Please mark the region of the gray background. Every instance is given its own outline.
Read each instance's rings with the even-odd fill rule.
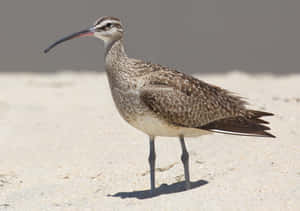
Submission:
[[[65,43],[46,56],[41,51],[55,40],[63,36],[90,26],[99,16],[109,15],[121,18],[126,28],[126,33],[125,37],[128,55],[174,67],[188,73],[209,73],[222,72],[237,69],[253,73],[299,73],[300,33],[299,23],[300,19],[300,1],[296,0],[195,0],[188,1],[138,0],[91,0],[87,1],[79,0],[1,0],[0,7],[0,24],[1,28],[0,45],[0,71],[31,71],[46,72],[64,69],[81,70],[96,70],[103,71],[103,57],[104,51],[102,42],[92,38],[82,38]]]

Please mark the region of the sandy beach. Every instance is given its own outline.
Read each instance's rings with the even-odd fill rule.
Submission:
[[[152,198],[149,191],[150,185],[148,159],[148,137],[130,126],[121,118],[113,104],[105,73],[64,71],[56,74],[13,73],[0,73],[0,210],[20,210],[24,211],[47,210],[68,210],[72,211],[83,210],[179,210],[252,210],[300,210],[300,74],[280,76],[264,75],[250,75],[236,71],[225,74],[207,75],[200,74],[195,77],[207,82],[223,87],[246,98],[252,108],[271,112],[277,115],[265,119],[271,123],[272,133],[278,137],[276,139],[233,136],[218,134],[186,139],[187,147],[190,153],[190,171],[194,189],[185,192],[183,184],[183,169],[180,158],[181,150],[179,141],[175,138],[157,138],[156,145],[157,160],[156,183],[158,194]]]

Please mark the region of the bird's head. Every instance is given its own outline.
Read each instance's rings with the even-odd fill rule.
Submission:
[[[95,22],[92,28],[93,33],[94,31],[94,36],[102,40],[106,43],[108,43],[119,39],[122,38],[123,34],[123,28],[121,23],[119,19],[118,18],[110,17],[101,17]]]
[[[98,19],[93,25],[93,26],[87,29],[74,33],[59,40],[55,42],[46,49],[45,48],[44,53],[46,53],[56,46],[66,41],[76,38],[86,36],[93,36],[103,40],[106,45],[117,40],[121,39],[123,35],[123,28],[121,22],[118,18],[105,16]]]

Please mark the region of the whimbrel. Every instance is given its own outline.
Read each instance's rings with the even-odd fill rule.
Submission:
[[[96,21],[92,27],[65,37],[52,44],[44,52],[46,53],[58,44],[74,38],[85,36],[93,36],[103,40],[106,48],[105,57],[105,66],[113,99],[120,114],[130,125],[142,131],[149,136],[150,150],[149,157],[151,190],[155,191],[155,148],[154,141],[156,136],[179,137],[182,150],[181,158],[184,169],[186,189],[191,188],[189,169],[189,155],[185,144],[184,137],[193,137],[213,133],[222,133],[234,135],[239,135],[259,137],[276,137],[266,131],[271,128],[265,126],[269,123],[260,117],[274,115],[271,113],[247,109],[246,102],[239,97],[232,94],[226,90],[204,82],[193,77],[164,66],[150,63],[128,57],[125,51],[123,43],[123,26],[118,18],[110,17],[101,17]]]

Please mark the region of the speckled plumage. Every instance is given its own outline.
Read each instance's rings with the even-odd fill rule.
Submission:
[[[249,120],[256,117],[255,111],[247,110],[245,106],[246,102],[239,97],[232,94],[226,90],[220,88],[206,83],[193,77],[164,66],[130,58],[128,58],[125,52],[122,38],[112,44],[107,50],[105,60],[108,77],[113,98],[118,109],[122,117],[136,128],[141,129],[135,121],[139,116],[148,115],[158,119],[171,127],[181,127],[197,129],[201,129],[206,125],[219,120],[238,117],[237,121],[243,122],[242,119]],[[159,136],[163,134],[149,134],[147,135]],[[268,129],[264,126],[263,130]],[[203,134],[202,130],[199,134]]]

